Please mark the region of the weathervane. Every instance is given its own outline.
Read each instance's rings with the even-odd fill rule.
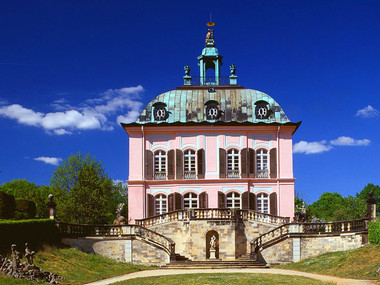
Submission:
[[[206,35],[206,45],[208,41],[212,41],[210,42],[214,43],[214,31],[210,28],[212,27],[216,24],[213,22],[212,21],[212,17],[210,12],[210,20],[207,24],[208,27],[210,27],[208,30],[207,34]]]

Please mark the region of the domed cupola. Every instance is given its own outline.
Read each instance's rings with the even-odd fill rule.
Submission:
[[[194,125],[199,124],[234,125],[238,124],[249,125],[283,125],[287,124],[299,126],[300,123],[292,123],[287,117],[285,113],[278,103],[270,96],[262,92],[251,89],[247,89],[237,84],[236,67],[234,64],[230,65],[230,76],[221,76],[221,69],[223,56],[219,54],[218,50],[215,45],[214,32],[211,28],[215,23],[210,22],[206,36],[205,45],[200,56],[198,56],[199,76],[190,76],[191,67],[187,65],[184,67],[185,75],[183,76],[184,84],[175,90],[169,91],[159,95],[146,105],[135,122],[130,124],[121,124],[125,126],[150,125]],[[215,72],[210,74],[210,70]]]

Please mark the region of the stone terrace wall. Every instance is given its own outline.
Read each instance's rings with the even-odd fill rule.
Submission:
[[[98,254],[118,261],[129,262],[135,264],[156,265],[160,266],[169,263],[169,255],[164,251],[150,244],[138,239],[125,237],[119,238],[88,237],[87,237],[82,238],[63,238],[62,242],[85,252]]]
[[[254,238],[276,227],[273,225],[248,221],[237,221],[233,220],[227,221],[203,220],[194,220],[189,222],[183,221],[178,221],[165,223],[150,227],[150,229],[174,240],[176,244],[176,253],[183,255],[192,260],[206,260],[206,233],[212,230],[216,231],[219,235],[219,259],[226,260],[233,260],[242,255],[249,254],[250,250],[250,241]]]
[[[288,238],[266,249],[262,250],[261,255],[267,263],[282,263],[296,261],[317,256],[329,252],[344,251],[361,247],[365,242],[365,234],[357,233],[359,234],[351,233],[349,234],[312,236],[306,237],[301,236]]]

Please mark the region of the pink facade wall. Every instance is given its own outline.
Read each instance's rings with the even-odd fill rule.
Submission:
[[[226,128],[213,126],[214,127],[189,128],[175,128],[145,127],[143,133],[140,127],[127,130],[130,139],[128,192],[129,198],[129,217],[131,222],[146,217],[144,194],[144,188],[147,194],[157,195],[161,193],[167,195],[174,192],[186,193],[190,191],[198,193],[205,191],[208,193],[208,208],[218,208],[218,191],[226,193],[233,191],[240,193],[250,191],[256,194],[263,193],[269,194],[277,192],[277,216],[294,217],[294,190],[292,144],[292,133],[295,128],[259,127]],[[189,148],[195,150],[203,148],[205,152],[205,178],[193,180],[143,180],[143,147],[149,151],[163,150],[167,152],[171,149],[179,149],[183,151]],[[233,179],[225,178],[219,178],[219,148],[229,149],[234,148],[240,150],[247,147],[255,149],[263,148],[269,150],[277,147],[277,170],[278,178],[237,178]]]

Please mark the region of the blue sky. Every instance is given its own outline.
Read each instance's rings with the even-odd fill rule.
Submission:
[[[79,151],[93,155],[102,162],[110,177],[116,180],[126,180],[128,171],[128,137],[118,123],[132,121],[145,104],[160,93],[174,89],[182,84],[183,65],[191,65],[193,75],[198,75],[197,58],[203,47],[210,11],[215,23],[215,39],[217,48],[224,57],[221,75],[229,75],[229,64],[237,65],[238,84],[270,94],[281,106],[292,121],[304,121],[294,136],[294,174],[297,179],[296,190],[309,202],[315,201],[324,192],[338,192],[345,196],[357,193],[368,183],[380,184],[380,114],[380,57],[379,53],[380,39],[380,1],[163,1],[31,0],[22,1],[16,0],[0,2],[0,183],[23,177],[39,185],[48,184],[54,170],[62,160]]]

